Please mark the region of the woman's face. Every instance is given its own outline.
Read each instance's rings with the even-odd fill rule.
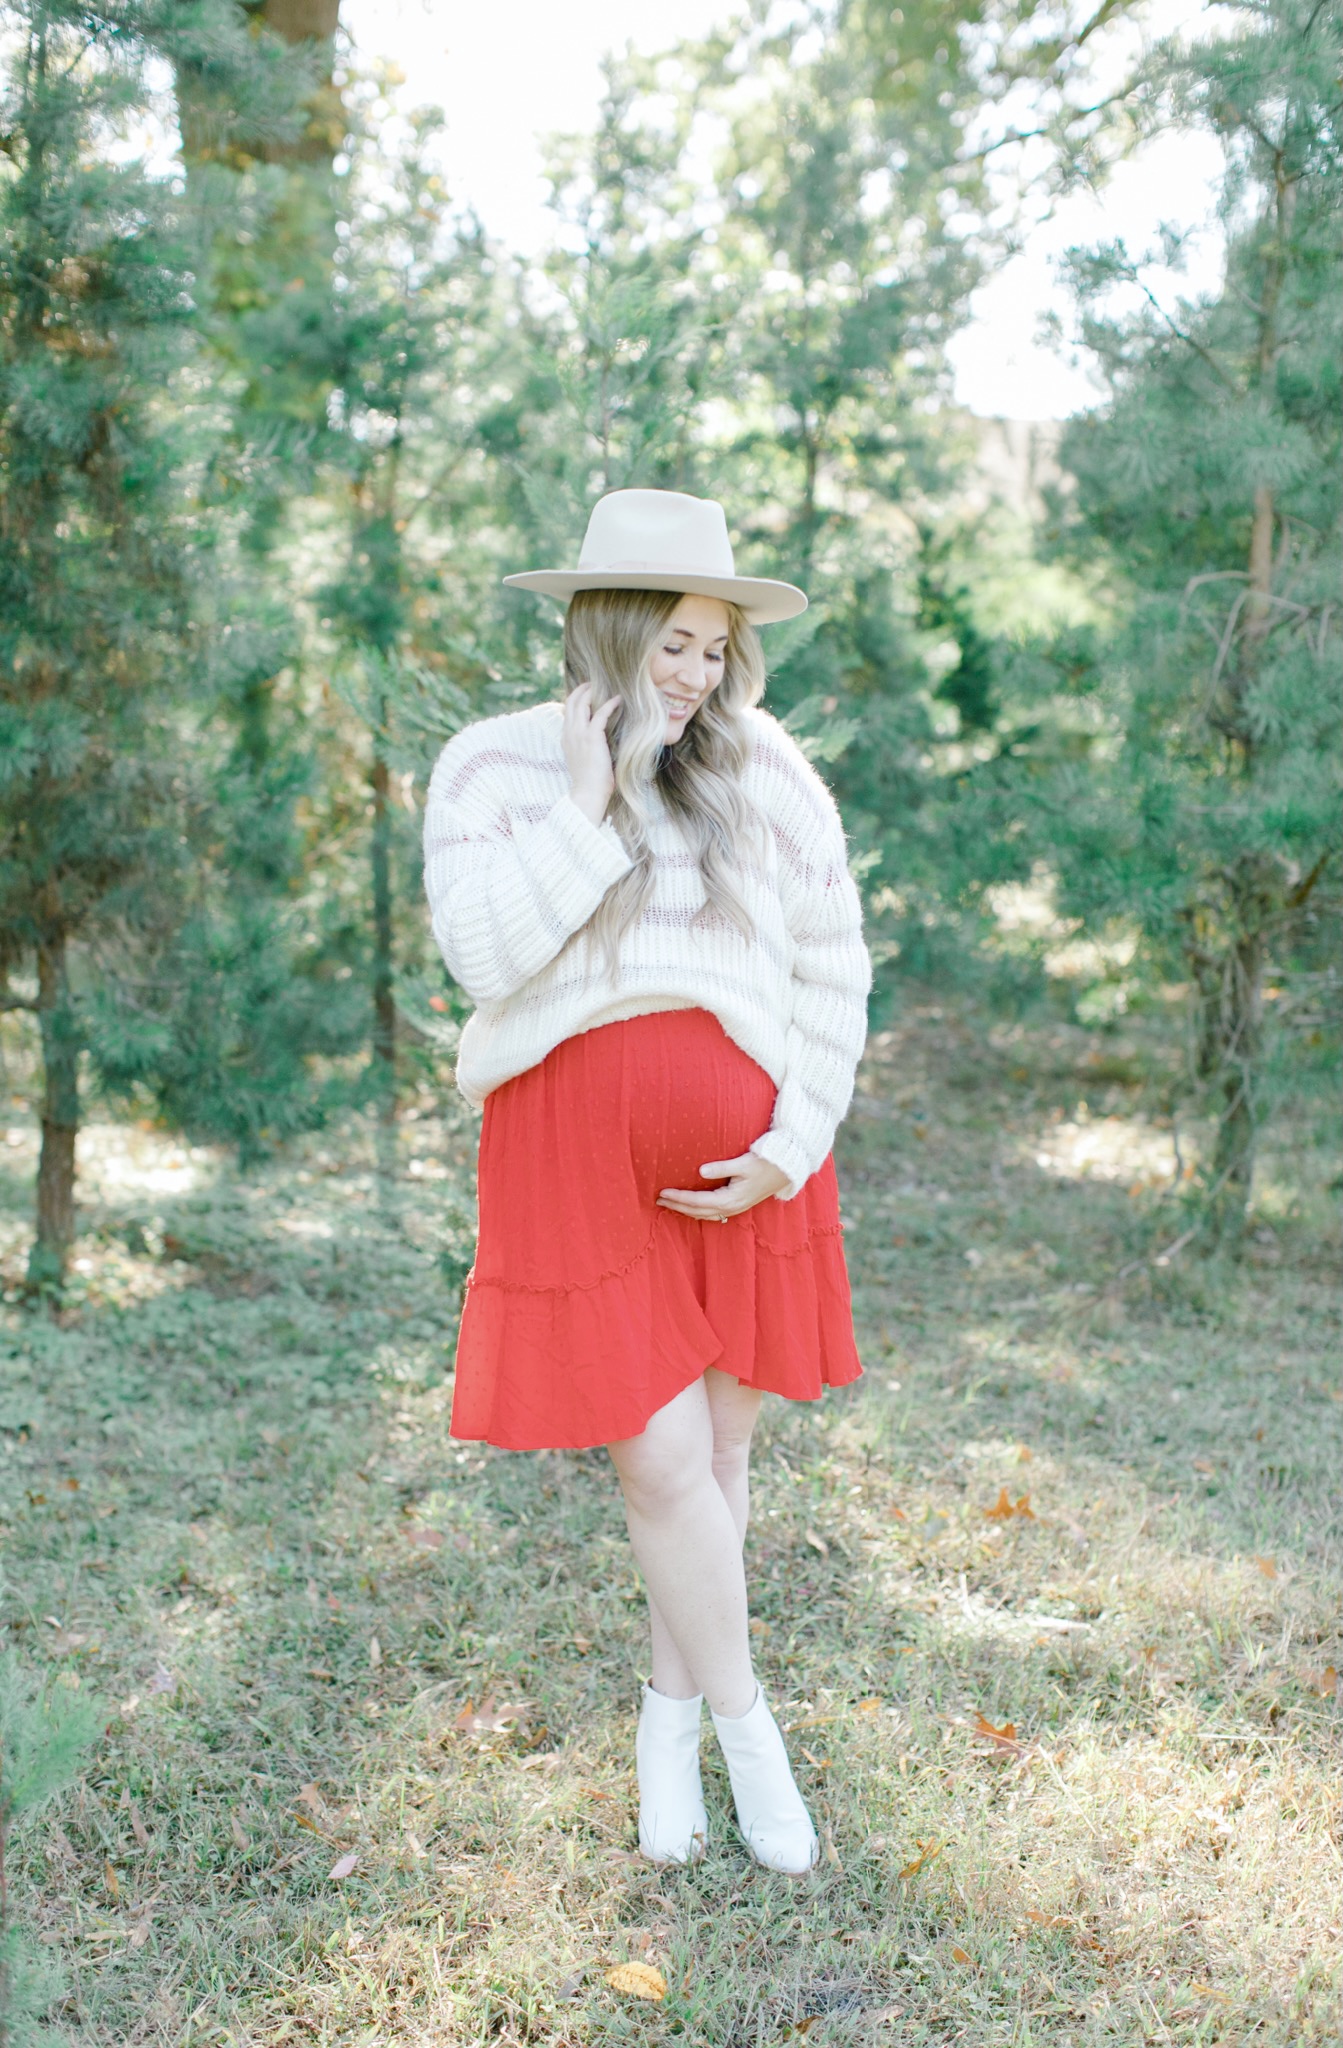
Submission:
[[[681,596],[651,662],[651,677],[667,708],[666,744],[672,744],[682,736],[690,720],[723,678],[730,615],[723,601],[699,595]]]

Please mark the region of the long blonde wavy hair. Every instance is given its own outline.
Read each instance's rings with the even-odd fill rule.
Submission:
[[[639,915],[654,885],[654,861],[648,837],[650,791],[656,789],[683,831],[699,868],[706,899],[694,922],[726,919],[749,938],[754,927],[736,878],[752,864],[763,822],[740,785],[752,745],[744,711],[761,700],[767,674],[759,638],[739,607],[728,602],[729,627],[722,678],[672,746],[665,743],[667,708],[651,676],[651,663],[682,595],[642,590],[594,590],[575,593],[567,608],[564,630],[565,691],[589,684],[594,710],[615,694],[623,700],[608,726],[616,783],[608,815],[635,864],[607,893],[583,930],[605,954],[609,973],[615,980],[620,939]]]

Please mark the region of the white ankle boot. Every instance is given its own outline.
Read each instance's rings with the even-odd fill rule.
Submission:
[[[640,1797],[639,1846],[644,1855],[657,1863],[694,1861],[704,1854],[709,1827],[701,1788],[699,1748],[702,1696],[684,1700],[669,1697],[644,1684],[636,1741],[636,1762]]]
[[[740,1831],[756,1859],[767,1867],[791,1875],[801,1875],[813,1866],[820,1851],[815,1829],[793,1777],[782,1735],[760,1690],[746,1715],[727,1719],[713,1712],[712,1719],[727,1763]]]

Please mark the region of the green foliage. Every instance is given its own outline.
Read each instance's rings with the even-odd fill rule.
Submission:
[[[11,2048],[55,2038],[41,2022],[64,1986],[54,1964],[17,1922],[4,1879],[7,1859],[23,1830],[77,1776],[83,1757],[99,1733],[106,1711],[86,1695],[38,1680],[12,1650],[0,1650],[0,2045]]]
[[[1335,361],[1341,137],[1328,10],[1277,0],[1229,37],[1166,54],[1152,90],[1215,128],[1228,150],[1223,209],[1229,238],[1225,289],[1167,316],[1149,300],[1128,311],[1140,269],[1122,246],[1075,254],[1073,268],[1090,342],[1111,386],[1108,405],[1070,428],[1063,455],[1078,484],[1066,536],[1075,558],[1109,581],[1113,622],[1085,680],[1098,725],[1095,745],[1045,783],[1039,819],[1059,875],[1059,908],[1093,926],[1121,915],[1142,933],[1157,974],[1189,977],[1195,991],[1194,1068],[1222,1100],[1222,1134],[1209,1178],[1229,1221],[1237,1223],[1249,1193],[1256,1128],[1268,1106],[1263,1088],[1266,985],[1298,1012],[1325,968],[1316,892],[1337,849],[1338,742],[1339,372]]]

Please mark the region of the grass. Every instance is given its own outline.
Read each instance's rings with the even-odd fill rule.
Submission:
[[[1337,2041],[1338,1753],[1340,1388],[1325,1157],[1303,1128],[1282,1131],[1242,1266],[1150,1255],[1182,1233],[1157,1048],[1059,1028],[1009,1032],[926,1007],[872,1044],[840,1156],[865,1380],[814,1408],[766,1404],[749,1552],[759,1663],[825,1835],[825,1861],[800,1884],[758,1870],[734,1838],[721,1766],[705,1741],[714,1853],[693,1873],[654,1871],[633,1856],[633,1721],[644,1652],[640,1600],[605,1454],[508,1455],[450,1441],[445,1381],[470,1204],[471,1119],[427,1096],[404,1123],[396,1217],[378,1211],[367,1131],[310,1141],[252,1179],[151,1131],[111,1126],[85,1134],[83,1231],[71,1304],[55,1321],[8,1304],[0,1344],[1,1620],[24,1658],[107,1702],[106,1732],[79,1787],[17,1846],[14,1890],[66,1969],[61,2028],[79,2044],[688,2043],[737,2048],[787,2041],[1048,2046]],[[21,1275],[34,1141],[21,1124],[9,1132],[1,1272]],[[634,1959],[664,1973],[666,1999],[644,2005],[607,1987],[606,1970]]]

